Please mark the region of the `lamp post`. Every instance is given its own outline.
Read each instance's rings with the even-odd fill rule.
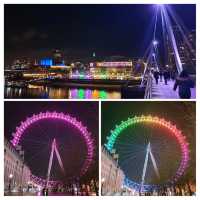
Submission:
[[[105,180],[104,176],[101,180],[101,193],[103,196],[103,189],[105,181]]]
[[[9,182],[8,189],[10,193],[11,191],[11,186],[12,182],[13,174],[9,174]]]

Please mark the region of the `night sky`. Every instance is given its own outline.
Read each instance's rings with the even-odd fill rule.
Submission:
[[[136,57],[140,57],[144,55],[144,51],[152,37],[153,18],[154,18],[156,6],[154,5],[144,5],[140,4],[130,5],[65,5],[25,5],[5,5],[5,63],[7,64],[13,61],[14,58],[18,57],[27,56],[31,58],[50,55],[51,49],[59,48],[63,50],[67,60],[90,57],[95,50],[96,55],[100,57],[116,55]],[[190,30],[195,28],[195,17],[196,19],[195,5],[183,5],[171,5],[172,8],[182,20],[188,29]]]
[[[149,141],[151,142],[152,147],[152,151],[156,160],[161,176],[161,180],[158,181],[155,175],[151,161],[150,160],[146,179],[148,183],[164,183],[167,179],[173,175],[177,168],[180,158],[180,148],[176,140],[169,133],[167,129],[153,125],[146,125],[146,126],[138,124],[134,128],[128,127],[116,141],[114,148],[116,148],[119,155],[119,163],[123,170],[125,170],[127,176],[133,180],[140,182],[141,180],[142,170],[146,153],[146,148]],[[196,173],[195,175],[196,163],[196,141],[195,126],[196,128],[195,119],[196,115],[195,108],[195,103],[191,102],[104,102],[102,106],[102,145],[107,141],[106,137],[110,135],[110,130],[113,130],[116,124],[120,124],[120,122],[128,119],[128,117],[132,117],[136,115],[146,115],[150,114],[170,121],[177,126],[178,129],[182,130],[183,134],[187,137],[187,141],[189,142],[190,154],[189,168],[187,170],[185,176],[179,180],[182,181],[190,179],[195,181]]]
[[[30,126],[25,132],[24,136],[21,141],[22,148],[25,150],[25,161],[30,167],[33,174],[45,178],[47,172],[48,164],[53,138],[56,138],[59,153],[60,153],[66,173],[66,177],[63,177],[57,158],[54,154],[51,176],[51,180],[68,180],[77,176],[84,162],[86,156],[87,150],[84,140],[79,134],[79,131],[71,125],[64,123],[60,120],[42,120]],[[94,161],[88,172],[83,179],[87,181],[91,178],[98,178],[98,102],[5,102],[5,136],[7,139],[11,139],[11,135],[15,130],[16,126],[19,126],[21,121],[31,116],[40,112],[50,111],[54,111],[67,113],[76,118],[84,124],[92,134],[93,140],[94,138],[96,148]]]

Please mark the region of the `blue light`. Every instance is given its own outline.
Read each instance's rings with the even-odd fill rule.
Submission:
[[[49,58],[44,58],[46,59],[41,59],[40,61],[40,65],[43,67],[49,67],[53,65],[53,60]]]

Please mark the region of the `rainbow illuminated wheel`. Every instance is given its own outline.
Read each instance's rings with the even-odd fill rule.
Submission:
[[[143,116],[136,116],[125,121],[123,121],[112,130],[107,142],[105,145],[107,149],[111,152],[115,149],[117,154],[119,154],[119,165],[125,173],[125,179],[124,184],[138,191],[142,190],[145,191],[156,189],[164,185],[171,185],[178,181],[183,175],[188,165],[189,157],[189,151],[188,144],[185,137],[180,130],[177,129],[171,122],[155,117],[141,115]],[[144,179],[144,168],[146,169],[145,180]]]
[[[61,184],[63,180],[62,179],[70,178],[75,177],[80,177],[86,174],[93,161],[94,155],[94,142],[91,136],[91,134],[87,129],[81,122],[67,114],[55,112],[47,112],[49,111],[36,114],[22,122],[19,127],[16,127],[16,131],[13,133],[13,137],[11,141],[14,147],[19,148],[19,144],[25,151],[25,156],[27,156],[27,162],[29,162],[29,166],[33,166],[31,178],[34,183],[41,186],[47,185],[46,176],[49,158],[51,147],[51,141],[56,139],[57,144],[54,144],[53,148],[56,152],[56,155],[60,164],[61,162],[61,167],[65,168],[66,174],[65,178],[62,174],[57,178],[54,173],[51,178],[48,182],[48,187],[53,186],[57,184]],[[76,155],[73,159],[74,162],[70,162],[67,159],[69,154]],[[44,163],[44,168],[38,170],[37,167],[38,162]],[[76,170],[76,174],[72,174],[72,168]],[[53,167],[58,170],[58,165]],[[37,174],[39,170],[42,176]],[[78,144],[80,148],[76,148]],[[30,155],[33,153],[34,151],[34,155]]]

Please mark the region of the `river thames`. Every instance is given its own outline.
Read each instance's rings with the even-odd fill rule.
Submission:
[[[30,99],[36,98],[43,99],[120,99],[121,97],[121,91],[119,90],[102,89],[86,88],[81,88],[59,87],[39,86],[40,87],[37,86],[33,87],[19,88],[5,87],[5,89],[4,94],[5,98],[14,98],[19,99],[23,98]]]

